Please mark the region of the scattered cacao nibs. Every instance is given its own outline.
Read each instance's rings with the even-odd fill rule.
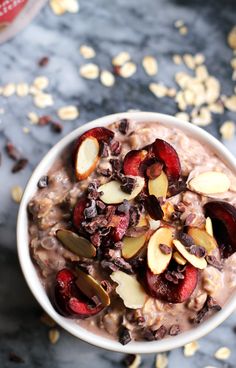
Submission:
[[[168,246],[165,244],[160,244],[159,247],[162,253],[166,255],[171,253],[172,251],[172,249]]]
[[[92,264],[88,264],[84,262],[80,263],[79,264],[79,268],[80,268],[88,274],[91,275],[93,275],[94,271],[95,270],[93,265]]]
[[[116,266],[120,269],[124,270],[128,273],[131,273],[132,275],[133,271],[132,266],[122,258],[120,257],[118,257],[113,260],[115,261],[113,261]]]
[[[89,183],[87,190],[88,193],[87,196],[88,199],[93,200],[93,199],[95,200],[99,198],[100,198],[101,193],[99,192],[98,191],[98,186],[97,182],[94,181],[94,182]]]
[[[180,219],[181,213],[177,211],[174,211],[171,215],[170,217],[172,221],[178,221]]]
[[[45,57],[47,56],[43,57],[38,61],[38,65],[41,67],[43,67],[47,65],[48,65],[49,61],[49,57]]]
[[[122,169],[122,164],[121,160],[117,159],[110,159],[110,163],[112,167],[113,174],[118,175],[119,175],[119,174]]]
[[[186,233],[182,232],[180,232],[178,236],[179,241],[186,247],[187,247],[187,248],[192,246],[193,244],[194,246],[194,241],[192,237]]]
[[[135,361],[136,355],[134,354],[127,354],[123,360],[122,362],[125,367],[129,367],[132,366],[133,362]]]
[[[178,273],[182,273],[185,272],[186,268],[186,265],[179,265],[178,263],[177,267],[177,271]]]
[[[92,244],[96,247],[99,247],[101,244],[101,237],[99,233],[97,232],[95,233],[90,236],[90,240]]]
[[[131,237],[138,237],[143,235],[149,230],[149,226],[139,226],[141,227],[136,227],[128,228],[126,232],[126,236]]]
[[[170,193],[171,197],[172,196],[176,195],[184,191],[186,191],[187,187],[186,180],[187,182],[187,177],[181,177],[179,180],[171,183],[169,183],[168,189]]]
[[[106,206],[102,201],[98,200],[96,200],[96,205],[97,209],[103,211],[106,207]]]
[[[207,263],[213,267],[214,267],[220,271],[224,270],[223,269],[223,267],[220,261],[218,261],[216,257],[211,255],[207,255],[206,258]]]
[[[167,270],[169,271],[166,271],[164,275],[167,280],[175,284],[178,284],[179,282],[179,280],[184,279],[184,277],[183,273],[173,270],[174,271]]]
[[[21,154],[19,150],[10,142],[9,141],[6,145],[6,152],[10,158],[16,161],[17,161],[21,158]]]
[[[101,175],[105,177],[111,177],[112,173],[110,169],[109,168],[107,169],[97,168],[97,170],[96,170],[99,176],[100,175]]]
[[[22,357],[17,354],[13,352],[10,352],[9,355],[9,361],[16,363],[25,363],[25,361]]]
[[[100,157],[105,158],[109,156],[109,147],[107,143],[102,141],[100,142],[99,155]]]
[[[164,214],[159,201],[158,200],[154,195],[149,195],[146,199],[144,205],[146,209],[146,210],[152,219],[157,220],[155,221],[160,220],[163,218]]]
[[[130,177],[126,177],[126,175],[122,180],[122,182],[120,187],[122,191],[128,194],[131,194],[133,191],[136,185],[136,179]]]
[[[91,299],[95,305],[96,307],[101,305],[101,302],[99,298],[95,295],[92,297],[91,298]]]
[[[166,336],[167,332],[167,328],[163,325],[161,327],[157,329],[154,333],[154,336],[155,340],[160,340],[164,338]]]
[[[84,215],[85,219],[89,219],[93,218],[97,216],[96,202],[93,198],[91,201],[90,199],[90,205],[85,208],[84,211]]]
[[[221,306],[217,304],[215,300],[210,296],[208,294],[206,301],[203,306],[202,309],[198,312],[196,316],[192,321],[194,324],[198,324],[201,323],[206,316],[210,311],[219,311],[221,310]]]
[[[118,268],[113,262],[109,261],[103,259],[100,264],[101,264],[101,267],[105,269],[110,269],[111,271],[115,271],[119,270],[119,266]]]
[[[51,130],[56,133],[61,133],[63,129],[63,128],[62,124],[61,124],[57,122],[52,121],[50,124]]]
[[[132,310],[127,313],[126,316],[129,321],[130,322],[135,324],[139,326],[143,326],[145,322],[145,317],[143,315],[141,310],[139,309],[135,309],[137,310]]]
[[[141,257],[136,257],[134,258],[129,261],[131,266],[132,266],[132,269],[136,271],[143,269],[145,266],[145,259]]]
[[[188,226],[193,225],[194,219],[195,221],[196,215],[192,213],[188,215],[185,220],[185,226]]]
[[[175,336],[178,335],[181,331],[180,326],[178,324],[174,324],[170,327],[169,331],[169,335],[171,336]]]
[[[111,293],[112,289],[112,287],[109,281],[105,280],[102,280],[100,284],[101,284],[101,285],[108,294]]]
[[[117,208],[117,211],[120,213],[129,213],[130,209],[130,205],[129,201],[125,199]]]
[[[128,344],[131,340],[131,336],[130,332],[125,326],[121,326],[118,333],[119,337],[119,342],[123,345],[124,345]]]
[[[47,115],[44,115],[40,117],[39,116],[38,125],[43,126],[44,126],[52,122],[52,120],[51,116]]]
[[[117,156],[121,153],[121,149],[122,147],[120,142],[116,140],[113,140],[110,144],[110,149],[111,153],[113,156]]]
[[[28,163],[28,159],[22,158],[18,160],[13,166],[11,171],[13,172],[11,173],[16,173],[22,170],[26,167]]]
[[[118,129],[121,134],[126,135],[128,133],[129,127],[129,123],[128,119],[121,119],[119,123],[119,125]]]
[[[193,245],[189,248],[189,252],[199,258],[204,257],[206,255],[206,251],[204,247],[195,245]]]
[[[153,332],[150,328],[146,328],[145,330],[144,328],[143,334],[143,338],[148,341],[153,341],[155,340],[154,331]]]
[[[132,206],[131,205],[129,213],[130,215],[129,227],[135,227],[138,223],[140,219],[141,215],[140,207],[136,205]]]
[[[114,248],[117,249],[117,250],[122,248],[123,246],[123,242],[121,241],[117,241],[119,242],[114,243]]]
[[[82,226],[84,230],[88,232],[90,234],[94,234],[97,230],[105,227],[108,225],[108,221],[104,215],[98,215],[91,221],[87,223],[86,221],[82,222]]]
[[[158,175],[159,177],[162,171],[163,165],[163,164],[159,162],[155,162],[157,163],[154,163],[146,169],[146,174],[148,178],[152,180],[158,177]]]
[[[49,183],[49,177],[45,175],[41,177],[38,182],[37,185],[39,189],[42,189],[47,187]]]

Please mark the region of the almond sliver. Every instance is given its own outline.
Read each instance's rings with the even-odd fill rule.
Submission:
[[[208,171],[210,172],[205,172],[200,174],[192,179],[188,182],[188,188],[193,191],[202,194],[206,195],[211,194],[215,194],[224,193],[228,191],[230,186],[230,181],[227,175],[221,172],[220,172]]]
[[[173,243],[178,252],[191,264],[195,267],[199,269],[204,269],[207,267],[207,263],[204,257],[201,258],[197,257],[194,255],[188,252],[183,244],[178,240],[173,240]]]

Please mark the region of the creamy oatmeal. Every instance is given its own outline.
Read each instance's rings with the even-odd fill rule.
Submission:
[[[158,340],[170,335],[176,335],[199,324],[222,307],[236,287],[236,180],[235,174],[207,147],[179,130],[166,127],[158,123],[137,123],[124,119],[104,128],[94,128],[83,134],[74,145],[68,147],[46,175],[39,180],[38,189],[28,206],[29,218],[30,250],[40,278],[56,310],[69,318],[75,318],[83,328],[117,339],[124,345],[131,340]]]

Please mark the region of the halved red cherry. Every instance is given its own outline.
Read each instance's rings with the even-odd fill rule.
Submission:
[[[135,150],[129,151],[126,155],[124,159],[123,166],[123,170],[125,175],[138,176],[144,176],[144,172],[145,171],[141,170],[141,165],[145,159],[147,157],[148,153],[146,150],[142,149],[138,150]]]
[[[215,237],[220,247],[221,253],[224,258],[227,258],[235,252],[236,252],[236,208],[232,205],[226,202],[222,201],[214,201],[206,203],[204,206],[205,212],[206,217],[210,217],[212,221],[214,237]]]
[[[75,167],[75,173],[78,180],[83,180],[87,178],[91,174],[95,168],[99,159],[100,151],[100,142],[104,142],[108,143],[112,140],[114,136],[114,132],[113,132],[108,129],[102,127],[98,127],[89,130],[80,136],[77,141],[75,145],[74,155]]]
[[[159,275],[155,275],[148,269],[146,273],[146,280],[149,292],[155,298],[171,303],[181,303],[187,300],[191,295],[195,289],[197,285],[198,279],[198,270],[194,267],[192,265],[188,264],[185,269],[183,273],[184,278],[179,280],[178,285],[171,282],[166,279],[164,274]]]
[[[130,217],[128,212],[127,214],[125,214],[115,215],[117,223],[113,230],[113,240],[116,242],[121,241],[124,236],[128,228],[129,224],[129,221]]]
[[[174,180],[178,180],[180,176],[181,172],[181,167],[179,158],[177,153],[173,147],[168,143],[165,141],[161,139],[156,139],[154,143],[152,145],[152,150],[154,154],[158,159],[162,160],[165,166],[165,171],[169,179]]]
[[[84,214],[84,210],[86,207],[87,202],[87,198],[83,197],[81,198],[80,198],[76,205],[74,209],[73,216],[73,224],[79,231],[81,228],[81,224],[84,220],[85,219]]]
[[[79,298],[71,297],[68,304],[69,309],[79,318],[85,318],[90,317],[99,313],[103,308],[101,305],[97,306],[92,306],[85,302],[78,299]]]

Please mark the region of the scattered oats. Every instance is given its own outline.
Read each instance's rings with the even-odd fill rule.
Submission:
[[[176,65],[180,65],[182,62],[182,57],[180,55],[176,54],[174,55],[173,56],[173,61]]]
[[[168,364],[168,359],[166,353],[160,353],[156,355],[155,364],[155,368],[167,368]]]
[[[13,95],[14,93],[15,95],[16,88],[15,84],[11,83],[7,84],[3,87],[2,95],[5,97],[9,97]]]
[[[183,96],[185,101],[187,105],[194,105],[195,103],[195,96],[194,92],[193,92],[189,89],[187,89],[183,91]]]
[[[66,11],[66,10],[63,6],[61,1],[59,0],[50,0],[50,6],[55,15],[61,15],[65,13]]]
[[[33,85],[29,86],[29,93],[32,95],[36,95],[41,93],[41,91]]]
[[[130,61],[131,57],[129,53],[124,51],[122,52],[121,52],[116,56],[112,59],[112,64],[115,66],[121,66],[127,62]]]
[[[29,112],[27,115],[28,119],[29,119],[31,124],[37,124],[39,120],[39,119],[38,115],[34,112]]]
[[[78,13],[79,11],[79,4],[78,0],[60,0],[62,4],[62,5],[67,12],[72,13]]]
[[[169,88],[167,91],[167,96],[172,98],[176,96],[176,89],[174,88]]]
[[[190,357],[194,355],[197,351],[199,349],[199,345],[197,341],[194,341],[189,343],[185,345],[184,346],[184,356],[186,357]]]
[[[214,357],[219,360],[227,360],[230,356],[231,354],[231,350],[229,348],[225,347],[222,347],[220,348],[215,352]]]
[[[28,127],[23,127],[22,129],[25,134],[29,134],[30,130]]]
[[[234,26],[228,36],[228,43],[231,48],[235,50],[236,50],[236,26]]]
[[[130,61],[121,66],[119,73],[120,76],[124,78],[128,78],[135,74],[137,69],[136,65],[132,62]]]
[[[147,74],[147,75],[152,76],[156,75],[158,71],[158,65],[156,59],[152,56],[145,56],[143,59],[142,64],[144,69]]]
[[[205,56],[203,54],[199,53],[198,53],[194,56],[194,60],[196,65],[200,65],[204,63],[205,61]]]
[[[218,102],[214,102],[214,103],[208,105],[210,106],[208,106],[210,111],[217,114],[223,114],[224,112],[224,107],[222,103]]]
[[[220,84],[218,80],[214,77],[213,76],[209,76],[205,81],[206,91],[206,101],[208,104],[213,103],[217,100],[219,99],[220,93]]]
[[[23,193],[23,191],[22,187],[18,186],[15,186],[11,188],[11,196],[14,202],[19,203],[20,203]]]
[[[176,112],[175,117],[181,120],[188,121],[190,121],[190,117],[188,113],[184,112],[180,112],[178,113],[177,114]]]
[[[85,59],[89,59],[94,58],[96,54],[95,51],[92,47],[85,45],[81,45],[80,48],[80,53]]]
[[[40,93],[34,96],[34,102],[35,106],[42,109],[53,105],[54,104],[52,96],[49,94]]]
[[[199,65],[198,67],[197,65],[196,71],[195,69],[197,79],[200,81],[205,81],[208,77],[208,71],[205,65]]]
[[[201,126],[206,126],[212,123],[212,118],[211,113],[207,107],[202,107],[199,112],[197,116],[192,118],[192,122],[194,125]]]
[[[183,91],[181,91],[177,92],[177,94],[175,100],[177,102],[179,110],[183,111],[186,110],[187,106],[184,96],[184,95]]]
[[[235,123],[232,121],[226,121],[221,125],[220,130],[220,132],[222,136],[222,138],[226,140],[230,140],[233,139],[235,132]]]
[[[41,91],[42,90],[46,89],[48,87],[49,83],[49,81],[47,77],[43,76],[38,76],[40,77],[36,77],[33,83],[33,86],[37,88],[37,89]]]
[[[49,327],[53,327],[57,324],[56,323],[47,313],[43,313],[41,317],[40,316],[40,321],[44,324]]]
[[[187,54],[183,55],[183,60],[186,66],[190,69],[194,69],[195,67],[195,61],[194,57],[190,54]]]
[[[89,63],[80,67],[80,74],[83,78],[88,79],[94,79],[98,78],[99,74],[99,68],[96,64],[90,63]]]
[[[233,95],[229,97],[226,98],[224,102],[225,107],[229,110],[232,111],[236,112],[236,94],[234,95]]]
[[[128,365],[128,368],[138,368],[140,366],[141,362],[141,356],[138,354],[136,354],[133,361],[132,362],[132,363]]]
[[[109,71],[105,70],[103,70],[100,75],[100,80],[103,85],[107,87],[109,87],[113,86],[115,82],[115,78],[113,74]]]
[[[174,24],[174,25],[176,28],[180,28],[180,27],[184,26],[184,21],[180,19],[178,20],[176,20]]]
[[[74,120],[78,118],[79,116],[79,111],[76,106],[71,105],[67,105],[69,106],[62,107],[57,111],[58,117],[62,120]]]
[[[161,84],[155,83],[150,83],[149,85],[149,89],[156,97],[161,98],[166,96],[167,94],[168,88],[165,86]]]
[[[188,28],[185,26],[183,26],[179,28],[179,33],[182,35],[186,35],[188,32]]]
[[[187,87],[189,83],[192,78],[186,73],[181,71],[181,72],[176,73],[175,76],[175,80],[178,85],[182,88],[183,88]]]
[[[231,61],[231,65],[233,69],[236,69],[236,58],[233,58]]]
[[[56,344],[59,339],[60,335],[59,331],[57,329],[53,328],[54,329],[49,330],[49,339],[52,344]]]
[[[19,83],[18,85],[17,83],[16,90],[16,94],[20,97],[24,97],[28,95],[29,93],[29,85],[25,83]]]

